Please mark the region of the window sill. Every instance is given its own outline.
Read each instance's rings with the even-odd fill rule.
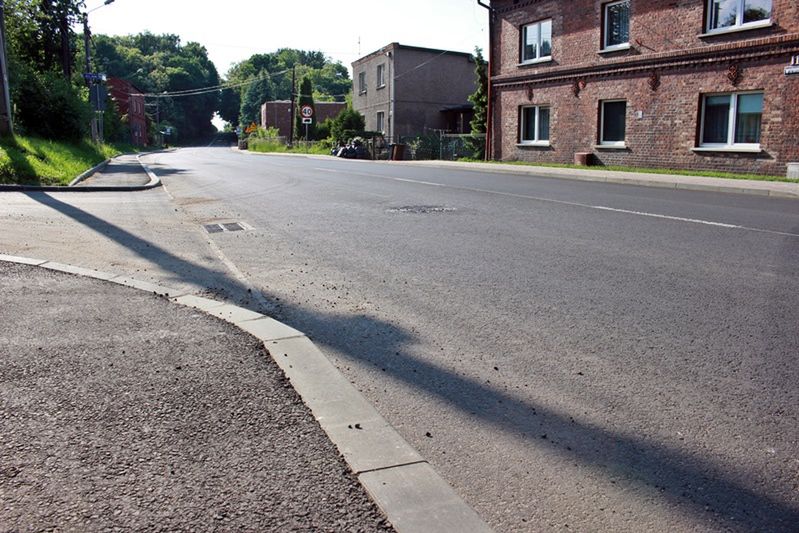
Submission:
[[[361,91],[357,94],[360,96],[364,96],[363,95],[367,94],[367,91]]]
[[[731,146],[718,146],[717,147],[705,146],[695,147],[690,150],[701,153],[706,152],[740,153],[761,153],[762,151],[759,145],[745,146]]]
[[[630,42],[625,44],[608,47],[602,49],[597,52],[599,54],[607,54],[621,51],[630,50],[631,48]]]
[[[521,142],[516,144],[516,146],[521,148],[528,147],[550,147],[551,143],[548,141],[535,141],[533,142]]]
[[[386,86],[386,84],[382,84],[384,85],[380,85],[376,87],[377,90],[384,89]]]
[[[550,56],[545,57],[533,60],[524,61],[516,65],[519,67],[524,67],[541,64],[550,63],[553,61],[553,58]]]
[[[613,144],[602,144],[594,145],[593,148],[597,150],[625,150],[629,147],[625,143]]]
[[[774,23],[770,20],[761,22],[746,24],[748,25],[730,27],[706,32],[697,36],[701,38],[705,38],[724,35],[728,34],[773,27]]]

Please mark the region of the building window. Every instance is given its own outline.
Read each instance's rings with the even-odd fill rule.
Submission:
[[[526,144],[549,145],[550,133],[550,108],[546,106],[530,106],[521,108],[520,135],[520,144]]]
[[[609,146],[625,146],[626,124],[626,101],[622,100],[601,101],[600,134],[600,145]]]
[[[385,112],[380,111],[382,112],[377,112],[376,117],[376,130],[380,132],[385,132]]]
[[[603,34],[603,50],[624,49],[629,48],[630,10],[630,0],[622,0],[605,4],[603,14],[604,19]]]
[[[385,64],[382,64],[377,66],[377,88],[380,88],[385,87]]]
[[[536,23],[527,25],[522,28],[522,47],[521,62],[524,63],[551,60],[552,44],[552,20],[546,20]]]
[[[359,94],[363,94],[367,92],[366,79],[366,74],[365,72],[361,72],[358,76],[359,84]]]
[[[722,32],[742,28],[763,26],[769,24],[772,10],[772,0],[708,0],[708,32]]]
[[[702,114],[701,147],[742,147],[759,148],[761,134],[763,103],[764,97],[763,93],[740,93],[736,94],[707,95],[703,97]]]

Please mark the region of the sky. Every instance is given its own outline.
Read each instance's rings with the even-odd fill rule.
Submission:
[[[99,8],[88,16],[93,34],[124,35],[149,31],[156,34],[168,33],[180,35],[182,43],[195,41],[205,46],[219,73],[223,77],[232,65],[257,53],[268,53],[284,47],[320,51],[350,68],[353,61],[392,42],[410,45],[466,52],[472,52],[477,45],[486,50],[488,44],[487,11],[472,0],[368,0],[360,2],[335,2],[328,0],[311,0],[287,2],[276,0],[115,0],[112,4]],[[102,0],[85,0],[89,10],[102,5]]]

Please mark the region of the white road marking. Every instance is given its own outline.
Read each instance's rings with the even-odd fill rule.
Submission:
[[[356,172],[330,169],[316,168],[313,170],[336,173],[365,176],[394,181],[466,191],[518,198],[569,206],[654,218],[718,227],[728,229],[733,229],[791,237],[799,237],[799,234],[765,229],[705,220],[680,217],[661,214],[615,208],[604,206],[565,201],[541,197],[476,188],[450,185],[406,178],[399,178],[370,173]]]

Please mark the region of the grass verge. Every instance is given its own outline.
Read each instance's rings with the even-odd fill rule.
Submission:
[[[248,139],[248,151],[267,153],[293,153],[302,154],[325,155],[330,155],[330,149],[320,143],[299,143],[291,147],[286,146],[284,143],[278,142],[268,139],[256,139]]]
[[[86,141],[75,143],[48,140],[32,137],[15,136],[0,138],[0,184],[48,185],[66,186],[79,175],[106,159],[122,154],[137,151],[133,146],[123,145],[96,145]]]
[[[462,158],[457,161],[464,162],[499,164],[551,168],[564,168],[584,170],[602,170],[623,172],[678,175],[720,178],[725,179],[766,181],[799,183],[798,179],[790,179],[784,176],[765,175],[723,172],[719,171],[666,169],[637,167],[613,166],[585,166],[569,164],[515,161],[485,161],[480,159]]]

